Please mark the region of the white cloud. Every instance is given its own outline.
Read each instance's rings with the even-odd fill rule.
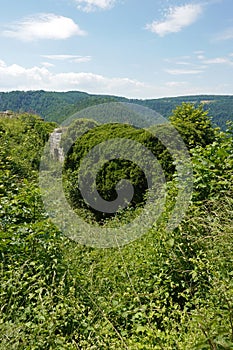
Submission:
[[[217,58],[208,59],[204,60],[203,63],[208,64],[228,64],[232,65],[233,63],[232,61],[227,58],[221,57],[215,57]]]
[[[166,69],[165,71],[170,74],[173,75],[190,75],[199,74],[203,72],[203,70],[199,69]]]
[[[229,40],[233,39],[233,27],[231,27],[227,29],[221,33],[214,37],[216,38],[213,39],[218,40]]]
[[[41,62],[41,65],[47,68],[54,67],[54,64],[53,64],[49,62]]]
[[[85,12],[91,12],[95,11],[99,9],[102,10],[106,10],[111,8],[115,5],[116,1],[117,0],[74,0],[77,4],[79,9]]]
[[[65,55],[67,54],[61,55],[61,54],[59,55],[43,55],[40,57],[46,58],[51,60],[66,61],[66,60],[70,62],[77,63],[82,63],[91,61],[91,56],[87,56],[71,55]]]
[[[209,58],[205,58],[207,57],[200,55],[202,56],[198,56],[198,60],[199,58],[202,62],[203,63],[207,65],[218,64],[225,64],[232,65],[233,63],[232,59],[231,61],[228,57],[221,57]],[[231,56],[230,54],[229,56]]]
[[[2,60],[0,58],[0,68],[2,68],[6,67],[6,63]]]
[[[164,59],[165,62],[171,64],[180,65],[189,66],[193,66],[192,62],[190,62],[191,58],[191,56],[187,56],[187,55],[185,56],[181,56],[169,58]]]
[[[157,34],[162,37],[170,33],[175,33],[181,31],[183,28],[188,26],[197,21],[203,10],[202,6],[199,4],[189,4],[181,6],[173,7],[169,8],[168,13],[166,16],[164,21],[155,21],[150,24],[146,24],[146,28],[152,32]]]
[[[231,85],[224,84],[220,85],[216,84],[206,85],[196,86],[191,82],[183,82],[169,81],[162,84],[150,84],[127,78],[120,78],[114,77],[112,78],[97,74],[80,72],[80,73],[73,72],[67,73],[53,73],[48,68],[35,66],[30,68],[26,68],[16,64],[8,65],[3,61],[0,60],[0,91],[4,91],[21,90],[25,91],[32,90],[38,90],[42,89],[48,91],[68,91],[73,90],[84,91],[95,94],[103,94],[123,96],[130,98],[154,98],[172,96],[199,94],[231,94]]]
[[[187,82],[179,82],[175,81],[171,81],[164,84],[166,85],[166,86],[171,88],[183,86],[187,84]]]
[[[178,65],[183,65],[188,66],[192,65],[192,63],[183,61],[176,61],[178,62],[174,62]]]
[[[73,36],[83,36],[87,34],[85,31],[81,30],[77,24],[70,18],[48,13],[42,13],[26,18],[21,21],[16,23],[9,26],[9,28],[1,33],[4,36],[18,39],[24,41],[32,41],[42,39],[67,39]]]
[[[7,65],[4,61],[0,61],[0,91],[21,90],[36,90],[40,89],[57,91],[80,90],[98,94],[104,94],[125,95],[133,97],[140,96],[147,86],[142,82],[133,79],[125,78],[119,78],[115,77],[111,78],[102,75],[90,73],[77,72],[61,73],[52,73],[48,68],[35,66],[31,68],[26,68],[16,64],[11,65]]]

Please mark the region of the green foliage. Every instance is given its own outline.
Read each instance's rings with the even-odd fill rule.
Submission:
[[[39,116],[27,114],[21,114],[23,115],[18,115],[13,118],[0,118],[0,123],[1,157],[0,162],[3,162],[2,166],[7,167],[11,173],[15,173],[19,175],[26,176],[34,170],[38,170],[42,150],[45,143],[48,139],[50,133],[54,128],[56,124],[54,123],[44,123]]]
[[[210,198],[215,198],[220,199],[227,193],[231,193],[233,184],[233,140],[231,130],[225,133],[218,133],[213,143],[204,147],[197,147],[192,150],[192,156],[194,167],[195,176],[194,181],[195,190],[194,196],[195,200],[201,201]]]
[[[66,116],[73,114],[76,109],[75,105],[79,100],[84,98],[89,95],[81,92],[55,93],[57,92],[47,92],[40,90],[42,91],[29,91],[25,92],[19,91],[15,91],[3,93],[0,93],[0,110],[4,111],[11,110],[19,113],[23,113],[25,112],[29,113],[38,114],[42,117],[46,118],[46,120],[59,122],[62,119],[63,115]]]
[[[173,112],[173,114],[170,118],[171,123],[177,129],[186,145],[190,149],[199,146],[205,147],[213,142],[215,138],[215,131],[211,124],[211,121],[208,116],[208,113],[204,111],[202,105],[196,107],[192,104],[183,103],[182,105],[177,107]]]
[[[63,127],[63,130],[61,140],[61,146],[63,149],[65,153],[67,153],[73,144],[75,140],[90,129],[96,127],[98,124],[94,121],[81,118],[78,119],[73,121],[69,126],[70,127]]]
[[[38,164],[44,143],[55,126],[31,115],[25,115],[20,117],[0,119],[0,340],[0,349],[7,350],[96,349],[165,350],[231,350],[233,346],[233,243],[232,220],[233,207],[232,184],[233,180],[232,129],[225,133],[215,131],[213,142],[200,144],[199,132],[192,133],[194,140],[198,140],[197,147],[190,148],[194,169],[194,195],[189,209],[180,225],[172,232],[167,232],[165,220],[172,206],[177,190],[173,181],[168,182],[169,199],[164,212],[157,225],[141,238],[123,247],[107,249],[94,249],[79,245],[62,235],[47,216],[41,201],[37,180]],[[111,125],[109,129],[101,125],[83,136],[81,146],[75,144],[68,156],[75,170],[76,155],[81,156],[92,146],[116,132],[118,136],[130,136],[152,148],[156,143],[149,133],[125,126]],[[187,127],[184,131],[187,137]]]
[[[185,96],[169,98],[165,98],[148,100],[143,101],[139,100],[133,102],[141,104],[154,110],[166,117],[172,116],[172,111],[183,103],[190,104],[190,103],[197,107],[202,104],[203,109],[209,113],[212,117],[212,122],[214,126],[219,126],[222,130],[226,130],[226,122],[233,119],[232,108],[233,96],[215,95],[198,95],[196,96]]]
[[[126,140],[134,140],[143,145],[153,153],[163,163],[165,175],[170,179],[174,171],[173,161],[170,155],[165,152],[165,148],[158,139],[149,132],[141,129],[136,129],[129,125],[125,124],[115,124],[102,125],[90,130],[81,137],[77,141],[70,149],[65,161],[64,172],[64,181],[66,184],[68,196],[74,208],[82,208],[89,209],[84,201],[78,186],[79,167],[82,160],[88,153],[92,149],[97,145],[111,139],[121,138],[126,142]],[[114,159],[108,162],[99,170],[96,182],[98,191],[104,200],[113,201],[116,197],[116,186],[121,179],[129,179],[134,188],[134,196],[131,203],[134,208],[143,203],[148,187],[145,175],[138,165],[129,160],[118,158],[120,159]],[[91,208],[90,210],[98,221],[110,216],[105,213],[103,214]],[[77,120],[75,126],[78,130],[85,127],[82,120]],[[111,146],[114,150],[114,142],[107,148],[111,156]],[[142,150],[141,153],[136,154],[138,159],[142,158],[144,154]],[[69,133],[74,132],[74,124],[71,124]],[[93,128],[94,123],[86,121],[86,126],[90,124]],[[90,170],[87,164],[86,175],[88,176]],[[132,150],[133,154],[136,151]]]
[[[186,96],[145,100],[130,99],[114,96],[92,95],[82,92],[77,91],[61,92],[50,92],[40,90],[42,91],[29,91],[25,92],[21,91],[3,92],[0,93],[0,110],[3,111],[10,110],[21,113],[25,112],[38,114],[49,121],[53,121],[60,123],[70,116],[88,107],[108,102],[126,102],[139,104],[150,108],[159,113],[167,119],[175,108],[183,103],[192,103],[196,107],[202,104],[204,110],[209,112],[209,114],[213,117],[212,122],[223,130],[226,130],[226,122],[233,119],[232,107],[233,103],[233,96],[215,95],[208,95]]]

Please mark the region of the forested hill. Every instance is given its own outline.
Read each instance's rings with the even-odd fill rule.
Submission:
[[[170,116],[177,105],[179,105],[183,102],[190,102],[196,104],[203,103],[206,110],[209,110],[209,114],[213,119],[213,123],[224,129],[227,120],[233,120],[233,95],[208,95],[186,96],[167,98],[151,99],[147,100],[131,99],[127,99],[122,97],[105,95],[93,95],[83,92],[76,91],[62,92],[48,92],[40,90],[41,91],[31,91],[25,92],[19,91],[5,92],[0,92],[0,111],[11,110],[17,112],[32,112],[37,114],[49,121],[61,122],[69,116],[80,110],[95,104],[111,101],[122,101],[141,104],[155,110],[162,115],[166,117]]]
[[[204,105],[204,109],[209,111],[208,115],[212,118],[213,124],[218,126],[224,130],[226,126],[226,122],[230,120],[233,121],[233,95],[197,95],[195,96],[185,96],[168,98],[154,99],[146,100],[141,103],[146,106],[157,111],[159,113],[166,117],[172,115],[172,111],[179,105],[183,103],[181,102],[193,103],[197,105],[201,103]]]

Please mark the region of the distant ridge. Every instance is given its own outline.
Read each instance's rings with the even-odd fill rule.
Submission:
[[[204,105],[204,109],[209,111],[209,114],[212,119],[213,123],[223,129],[225,129],[226,121],[229,120],[233,121],[233,95],[207,95],[185,96],[161,98],[141,100],[142,99],[128,99],[123,97],[107,95],[96,95],[78,91],[60,92],[54,92],[40,90],[36,91],[29,91],[25,92],[21,91],[0,92],[0,111],[27,112],[34,113],[39,115],[48,121],[55,121],[60,123],[68,117],[77,112],[92,105],[109,102],[123,102],[136,103],[151,108],[165,117],[169,117],[174,109],[183,102],[188,102],[196,104],[202,103]]]

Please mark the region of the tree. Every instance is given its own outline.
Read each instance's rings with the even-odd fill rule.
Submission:
[[[99,153],[100,157],[104,157],[105,152],[111,155],[118,146],[112,141],[119,138],[123,143],[122,147],[125,147],[137,156],[138,161],[145,158],[144,149],[148,149],[158,160],[164,171],[166,179],[171,178],[174,171],[173,159],[164,153],[165,148],[157,138],[148,131],[141,129],[137,129],[130,125],[124,124],[113,123],[101,125],[90,130],[82,135],[72,146],[69,150],[65,162],[63,172],[63,178],[66,185],[67,195],[72,205],[75,209],[83,208],[92,212],[97,220],[101,220],[113,216],[105,213],[99,212],[86,205],[79,188],[79,168],[82,161],[86,156],[95,146],[100,145],[100,149]],[[147,179],[143,169],[135,162],[121,156],[117,159],[113,159],[107,162],[99,169],[96,179],[96,186],[101,197],[107,201],[113,201],[117,198],[116,185],[123,179],[128,179],[134,187],[134,194],[131,202],[132,208],[140,207],[144,202],[146,193],[148,188]],[[86,168],[85,173],[86,177],[91,179],[94,172],[93,166],[86,161]],[[129,141],[132,140],[145,147],[136,150]],[[73,124],[71,124],[71,131],[67,130],[66,133],[68,135],[73,132],[72,129]],[[84,120],[80,120],[81,127],[84,128]],[[92,194],[93,188],[86,184]],[[108,146],[104,144],[110,139]],[[91,121],[86,121],[86,123],[94,123]],[[75,121],[77,127],[79,121]],[[166,162],[163,161],[166,156]]]
[[[188,149],[195,148],[196,146],[200,146],[204,147],[209,144],[210,144],[215,140],[215,136],[218,129],[217,129],[212,126],[210,117],[208,116],[208,112],[203,110],[203,105],[200,105],[197,107],[190,103],[182,103],[182,105],[177,107],[173,112],[173,115],[169,118],[172,124],[178,131],[182,137]]]

